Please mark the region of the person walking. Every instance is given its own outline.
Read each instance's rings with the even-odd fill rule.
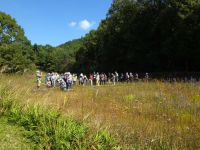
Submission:
[[[97,71],[96,78],[96,85],[99,86],[100,84],[100,76],[98,72]]]
[[[117,71],[115,71],[115,79],[117,83],[119,80],[119,75]]]
[[[93,74],[90,74],[89,77],[89,81],[91,86],[93,86]]]
[[[42,74],[38,69],[36,72],[37,86],[38,90],[40,88],[42,81]]]
[[[111,77],[113,84],[114,86],[116,82],[116,77],[114,73],[111,74],[112,78]]]

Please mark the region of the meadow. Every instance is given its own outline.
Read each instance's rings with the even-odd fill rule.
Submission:
[[[70,134],[66,135],[69,139],[75,134],[77,135],[76,140],[64,146],[69,148],[73,146],[77,149],[164,149],[200,149],[200,82],[168,82],[155,80],[147,82],[141,81],[127,84],[127,83],[114,85],[100,86],[76,86],[70,91],[64,92],[57,88],[46,88],[44,84],[40,89],[36,89],[35,75],[0,75],[0,100],[2,101],[11,95],[15,100],[16,105],[20,105],[11,109],[9,103],[1,103],[1,115],[6,117],[6,110],[10,109],[8,116],[10,122],[22,126],[28,131],[33,130],[38,127],[31,128],[26,126],[21,114],[25,114],[24,119],[29,114],[39,117],[46,116],[38,120],[37,125],[41,125],[41,132],[46,129],[40,124],[48,118],[49,123],[56,126],[50,129],[57,129],[57,125],[53,124],[54,121],[60,122],[59,127],[64,129],[58,134],[59,138],[55,137],[47,138],[40,141],[43,135],[38,134],[38,129],[36,134],[29,135],[33,140],[34,143],[48,143],[39,147],[42,149],[57,149],[52,144],[59,146],[67,141],[59,141],[60,136],[68,131],[65,122],[69,123],[73,126],[73,130],[69,129]],[[59,118],[61,116],[67,118],[66,122]],[[42,115],[42,112],[46,112],[46,115]],[[58,109],[59,113],[53,111]],[[50,131],[54,133],[55,130]]]

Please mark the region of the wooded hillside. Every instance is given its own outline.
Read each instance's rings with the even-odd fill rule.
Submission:
[[[103,71],[107,72],[116,70],[120,72],[129,71],[133,71],[142,72],[146,71],[153,72],[186,72],[199,71],[200,67],[200,1],[196,0],[184,0],[180,1],[168,0],[114,0],[107,14],[107,17],[102,21],[97,29],[91,31],[81,39],[78,39],[68,42],[57,47],[53,47],[49,45],[44,46],[38,45],[31,45],[30,43],[24,35],[23,29],[18,25],[14,19],[4,13],[0,12],[0,65],[1,71],[11,72],[15,72],[29,68],[33,69],[36,66],[41,69],[47,71],[55,71],[59,72],[70,71],[83,72]]]

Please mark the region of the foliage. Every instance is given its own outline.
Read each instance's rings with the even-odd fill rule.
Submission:
[[[9,124],[7,118],[3,117],[1,117],[0,120],[0,149],[3,150],[20,150],[24,149],[29,150],[34,149],[34,144],[27,140],[23,135],[25,130],[21,127],[16,126]]]
[[[45,71],[52,72],[52,71],[61,72],[65,72],[68,70],[73,70],[74,68],[75,58],[75,54],[79,49],[82,44],[82,40],[81,39],[75,40],[74,40],[61,45],[57,47],[53,47],[49,45],[43,46],[34,44],[33,49],[37,56],[37,61],[36,65],[41,69]]]
[[[95,31],[91,31],[84,39],[83,45],[77,55],[77,60],[80,69],[83,66],[92,66],[92,68],[85,68],[85,71],[97,70],[104,71],[113,71],[118,70],[123,72],[126,71],[156,71],[154,72],[163,71],[198,71],[200,66],[199,62],[200,50],[199,40],[200,30],[200,17],[199,13],[200,9],[200,2],[195,0],[171,1],[173,0],[142,0],[138,1],[132,0],[114,0],[113,3],[108,12],[107,18],[101,22],[99,28]]]
[[[91,31],[82,38],[70,41],[56,47],[53,47],[49,45],[44,46],[35,44],[32,46],[25,36],[22,28],[18,25],[14,19],[4,13],[0,12],[0,64],[1,72],[13,72],[24,71],[27,69],[33,69],[35,64],[39,68],[45,71],[52,72],[52,71],[61,72],[69,71],[80,72],[105,71],[105,72],[116,71],[123,72],[127,71],[144,72],[148,71],[155,72],[180,72],[199,71],[200,67],[199,56],[200,58],[200,24],[200,2],[197,0],[184,0],[180,1],[168,0],[114,0],[108,11],[107,17],[102,21],[97,29]]]
[[[29,69],[29,70],[33,70],[34,69],[34,65],[35,57],[34,53],[32,50],[30,42],[27,39],[24,35],[24,31],[23,30],[10,15],[8,15],[2,12],[0,12],[0,72],[24,72]]]

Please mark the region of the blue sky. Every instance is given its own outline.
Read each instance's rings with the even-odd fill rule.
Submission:
[[[25,30],[25,34],[32,43],[43,44],[43,45],[48,44],[55,46],[66,42],[70,40],[76,39],[82,37],[92,29],[96,29],[102,19],[105,19],[108,10],[111,5],[112,0],[0,0],[0,10],[10,15],[15,18],[18,24]]]

